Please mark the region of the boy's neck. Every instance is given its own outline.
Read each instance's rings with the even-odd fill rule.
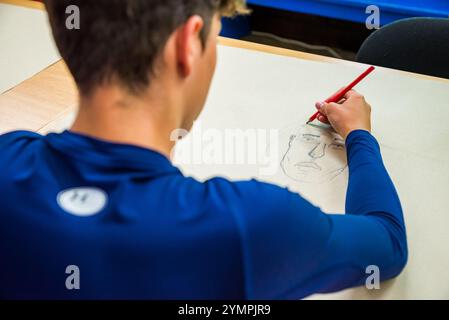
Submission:
[[[169,158],[171,151],[174,146],[174,142],[170,140],[170,135],[172,131],[180,126],[182,122],[181,115],[176,114],[175,102],[168,99],[151,99],[150,95],[138,99],[127,94],[117,88],[105,88],[99,90],[89,98],[81,97],[79,111],[70,131],[80,133],[111,142],[130,144],[154,150]]]

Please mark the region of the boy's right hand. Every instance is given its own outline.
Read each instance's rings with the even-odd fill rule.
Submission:
[[[369,131],[371,131],[371,107],[365,100],[364,96],[351,89],[345,96],[344,100],[341,104],[333,103],[322,103],[320,102],[316,103],[316,107],[320,114],[317,118],[320,121],[331,125],[339,135],[340,134],[345,140],[349,133],[358,129]]]

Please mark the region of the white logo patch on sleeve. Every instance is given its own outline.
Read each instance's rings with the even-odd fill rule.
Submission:
[[[100,212],[105,206],[107,202],[108,198],[106,192],[99,188],[93,187],[77,187],[64,190],[58,193],[57,198],[57,202],[60,207],[67,212],[74,215],[84,217],[94,215]]]

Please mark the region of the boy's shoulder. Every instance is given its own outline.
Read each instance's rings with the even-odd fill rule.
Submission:
[[[39,141],[44,137],[37,133],[29,131],[19,130],[21,131],[14,131],[10,132],[0,135],[0,159],[6,157],[11,154],[15,154],[20,151],[26,146],[35,141]]]
[[[1,145],[5,145],[9,143],[13,143],[22,140],[33,140],[42,138],[42,135],[39,134],[34,132],[23,130],[16,130],[18,131],[13,131],[2,134],[0,134],[0,143]]]

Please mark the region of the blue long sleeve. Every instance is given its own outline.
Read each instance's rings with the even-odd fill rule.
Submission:
[[[357,130],[351,133],[346,140],[349,166],[349,181],[346,202],[346,214],[326,214],[296,194],[278,187],[253,181],[236,185],[242,200],[248,207],[235,213],[243,244],[243,260],[245,265],[246,297],[253,299],[268,298],[297,299],[315,293],[325,293],[365,284],[367,278],[371,273],[367,272],[367,267],[375,265],[379,268],[381,281],[397,276],[404,267],[407,260],[407,250],[406,237],[403,215],[399,199],[392,182],[383,164],[378,143],[368,131]]]
[[[398,195],[392,182],[383,164],[379,146],[377,142],[371,134],[365,131],[359,130],[350,134],[346,141],[349,164],[349,180],[346,201],[346,214],[365,216],[383,225],[392,242],[393,248],[393,253],[397,254],[397,265],[392,264],[391,272],[392,276],[398,274],[407,258],[407,252],[406,233],[402,209]]]
[[[134,146],[115,144],[68,132],[43,136],[27,132],[17,132],[0,136],[0,191],[2,195],[0,215],[0,296],[7,298],[43,299],[47,298],[70,299],[114,298],[131,299],[298,299],[314,293],[329,292],[366,284],[368,266],[378,266],[381,281],[396,276],[402,271],[407,259],[407,242],[401,206],[394,187],[383,164],[378,144],[370,133],[358,130],[351,133],[346,140],[349,169],[349,179],[345,214],[327,214],[297,194],[279,186],[255,181],[234,182],[219,178],[202,182],[186,177],[160,153]],[[81,271],[81,290],[66,290],[67,265],[77,265]],[[74,208],[92,210],[92,204],[98,205],[99,193],[103,194],[104,206],[83,217]],[[63,199],[61,195],[72,195]]]
[[[382,280],[388,279],[397,276],[403,268],[407,260],[407,249],[405,225],[401,206],[398,195],[383,163],[379,146],[375,138],[368,131],[358,130],[351,133],[346,141],[349,171],[349,177],[346,201],[346,215],[338,217],[332,216],[334,224],[341,224],[343,229],[339,235],[349,241],[354,241],[353,245],[349,247],[353,251],[348,253],[353,254],[353,264],[362,267],[369,264],[379,267]],[[364,284],[367,275],[365,274],[354,283],[342,281],[337,289]],[[332,287],[322,289],[322,292],[333,291]],[[368,254],[364,253],[360,254],[358,250],[366,250]],[[350,229],[357,229],[354,237],[350,237],[355,231]],[[346,240],[336,238],[336,241],[342,242]]]

